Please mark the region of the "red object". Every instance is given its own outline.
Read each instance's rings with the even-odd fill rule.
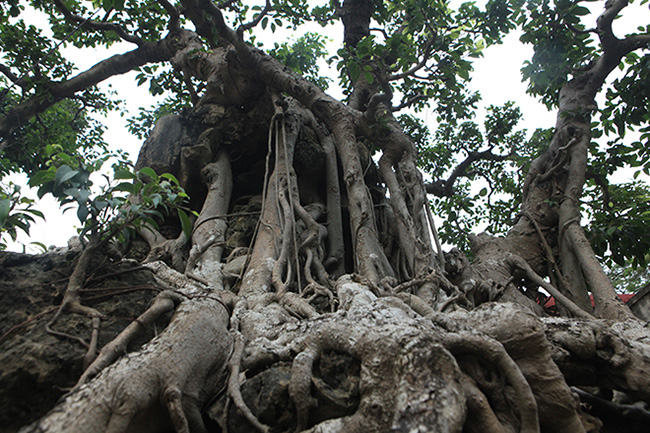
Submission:
[[[546,302],[545,301],[544,307],[548,309],[556,307],[555,306],[555,300],[553,297],[549,297]],[[635,294],[618,294],[619,298],[625,303],[629,301],[634,295]],[[592,303],[592,307],[595,306],[593,295],[590,295],[591,303]]]

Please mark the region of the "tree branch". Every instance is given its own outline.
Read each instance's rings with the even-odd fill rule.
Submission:
[[[156,43],[146,42],[135,50],[119,55],[115,55],[98,63],[89,69],[66,81],[60,82],[54,82],[43,92],[32,96],[23,102],[15,106],[0,118],[0,136],[3,140],[0,144],[0,151],[4,150],[8,145],[7,141],[14,130],[24,124],[37,114],[41,113],[58,102],[66,98],[71,97],[77,92],[87,89],[113,76],[123,74],[145,64],[165,61],[171,59],[173,55],[187,40],[194,33],[187,31],[182,31],[179,33],[170,33],[162,40]]]
[[[66,20],[94,30],[103,32],[107,31],[111,31],[115,33],[124,40],[135,44],[141,46],[146,42],[137,36],[129,34],[121,27],[115,24],[103,22],[94,21],[72,13],[63,3],[61,0],[52,0],[58,10],[63,14]]]
[[[467,175],[466,171],[473,162],[480,160],[503,161],[507,159],[511,155],[497,155],[492,153],[491,149],[481,152],[469,152],[467,158],[458,165],[446,181],[444,181],[444,185],[443,196],[450,197],[454,194],[453,187],[455,182],[459,177]],[[431,184],[427,186],[427,192],[428,192],[438,195],[439,190],[433,186],[437,184]]]
[[[243,24],[237,29],[237,34],[240,38],[243,37],[244,32],[255,27],[262,20],[264,16],[266,16],[271,9],[271,5],[269,0],[266,0],[265,7],[258,15],[254,20],[249,23]]]
[[[171,4],[166,0],[157,0],[160,4],[170,16],[169,29],[172,30],[180,30],[180,14],[178,10]]]
[[[388,81],[393,81],[405,78],[413,75],[419,70],[423,68],[426,64],[430,57],[432,44],[433,40],[432,39],[426,42],[424,51],[423,56],[420,62],[407,71],[400,74],[394,74],[388,77]]]
[[[12,72],[11,72],[10,68],[4,65],[0,64],[0,73],[1,73],[7,77],[10,81],[24,89],[26,87],[26,83],[23,82],[23,80]]]

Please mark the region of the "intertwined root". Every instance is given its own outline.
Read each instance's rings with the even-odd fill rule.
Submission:
[[[585,431],[577,401],[551,357],[551,348],[539,319],[512,305],[489,304],[471,313],[448,315],[443,328],[431,322],[438,317],[423,318],[398,298],[377,298],[368,287],[344,276],[336,286],[342,308],[336,313],[319,317],[308,322],[292,321],[270,333],[267,324],[252,325],[249,320],[258,321],[260,316],[245,310],[241,312],[242,327],[251,336],[243,362],[252,373],[249,380],[279,362],[291,361],[290,378],[285,388],[295,407],[295,431],[375,432],[420,428],[424,431],[472,431],[573,432]],[[350,409],[350,389],[322,391],[321,363],[334,355],[350,364],[358,363],[358,403]],[[330,419],[319,418],[320,409],[331,406],[348,407],[347,412]],[[281,317],[267,309],[273,304],[259,311],[269,311],[268,317]]]

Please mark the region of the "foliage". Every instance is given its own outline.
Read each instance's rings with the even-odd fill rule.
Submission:
[[[501,107],[489,106],[482,126],[472,121],[466,121],[459,125],[443,124],[436,130],[431,140],[417,140],[421,167],[432,176],[445,191],[445,196],[433,199],[433,205],[437,214],[446,216],[440,228],[440,236],[443,241],[467,247],[467,233],[476,227],[485,228],[493,233],[503,233],[512,225],[521,201],[521,193],[524,177],[531,160],[547,143],[539,137],[549,135],[537,130],[530,139],[526,139],[526,130],[516,130],[522,116],[519,110],[510,102]],[[406,130],[413,134],[415,129],[411,127]],[[422,132],[415,136],[424,136]]]
[[[107,127],[99,119],[90,116],[84,103],[79,101],[71,100],[64,100],[54,105],[29,121],[15,132],[12,143],[4,153],[0,154],[0,176],[19,171],[25,172],[30,175],[43,168],[48,156],[44,148],[49,145],[57,145],[70,154],[89,151],[93,149],[106,149],[106,143],[102,136]],[[107,111],[112,103],[107,105],[95,106],[94,112],[99,113]],[[6,109],[10,108],[5,104]]]
[[[609,277],[619,293],[636,293],[648,284],[650,284],[650,267],[635,267],[629,260],[622,266],[612,262],[608,262],[606,267]],[[650,263],[650,254],[646,254],[645,261],[646,263]]]
[[[309,32],[294,41],[291,45],[285,41],[279,44],[275,43],[273,49],[269,51],[269,55],[274,57],[295,72],[300,74],[305,78],[317,85],[322,89],[326,90],[332,80],[328,77],[320,75],[317,61],[327,55],[325,48],[326,37],[315,33]]]
[[[0,251],[7,248],[6,234],[15,242],[17,238],[19,230],[29,235],[30,225],[35,222],[35,217],[44,219],[43,213],[34,208],[35,201],[26,197],[21,196],[21,187],[10,182],[6,185],[0,183]],[[38,245],[45,249],[44,245],[36,243]]]
[[[149,225],[157,227],[156,219],[164,218],[162,210],[168,213],[175,210],[179,213],[183,227],[186,231],[188,216],[182,208],[187,196],[174,176],[168,173],[158,175],[151,168],[145,167],[137,172],[133,171],[129,162],[121,158],[112,165],[113,173],[111,177],[103,175],[106,182],[95,191],[91,176],[98,173],[107,159],[121,155],[103,154],[85,159],[70,156],[57,146],[48,146],[47,151],[50,156],[47,169],[37,172],[30,180],[30,186],[39,187],[38,195],[52,194],[62,205],[76,204],[78,218],[81,223],[80,237],[87,240],[94,239],[104,240],[120,234],[129,237],[131,228]]]
[[[590,14],[590,9],[580,4],[585,2],[570,0],[534,0],[526,2],[518,15],[517,21],[522,27],[523,33],[520,40],[525,43],[532,44],[534,48],[534,54],[531,60],[526,62],[522,70],[522,75],[528,82],[528,92],[541,98],[544,103],[550,108],[556,105],[560,87],[566,82],[570,74],[575,70],[585,67],[599,53],[591,32],[587,32],[582,17]]]
[[[522,182],[531,160],[551,141],[550,131],[537,130],[529,137],[516,128],[521,116],[512,104],[491,108],[483,125],[471,120],[480,96],[466,88],[472,73],[472,61],[481,56],[486,47],[502,42],[503,35],[517,27],[522,30],[521,41],[534,47],[534,57],[521,69],[530,93],[538,96],[549,106],[556,105],[559,88],[603,52],[593,32],[587,31],[592,16],[587,2],[578,0],[491,0],[482,5],[472,2],[453,4],[445,0],[387,1],[373,2],[371,33],[354,44],[343,47],[327,61],[336,62],[339,82],[349,94],[360,80],[379,90],[393,93],[393,107],[410,107],[416,112],[427,107],[435,109],[441,126],[432,135],[414,115],[400,116],[400,123],[417,144],[421,166],[435,182],[453,183],[453,194],[434,200],[436,211],[444,220],[440,234],[445,241],[463,245],[466,232],[476,227],[502,234],[517,216]],[[122,39],[115,29],[120,28],[126,35],[145,41],[159,41],[166,35],[171,18],[162,3],[139,0],[67,0],[60,2],[74,15],[115,25],[106,31],[79,27],[80,22],[64,18],[60,7],[42,0],[12,0],[0,3],[0,51],[12,74],[0,75],[2,94],[0,113],[7,113],[14,105],[47,88],[49,83],[68,79],[75,73],[72,63],[65,58],[58,45],[82,48],[109,47]],[[639,175],[650,174],[649,116],[647,108],[650,103],[649,54],[630,53],[620,65],[621,73],[604,92],[605,101],[593,126],[596,140],[590,148],[590,177],[607,180],[619,169],[633,167]],[[0,156],[0,176],[14,171],[39,172],[50,156],[44,148],[57,145],[72,161],[59,161],[56,170],[67,164],[71,173],[79,169],[76,163],[105,145],[101,136],[106,126],[89,114],[116,109],[118,104],[95,88],[88,88],[75,98],[60,101],[20,127],[9,139],[12,143]],[[339,18],[335,1],[316,5],[304,0],[272,1],[268,8],[261,2],[225,2],[222,6],[226,22],[234,28],[259,20],[243,34],[249,44],[258,46],[297,73],[326,89],[332,82],[318,68],[320,60],[327,58],[324,35],[310,31],[295,39],[271,43],[259,36],[316,23],[327,32]],[[602,207],[597,198],[600,190],[592,179],[586,190],[590,197],[584,204],[591,225],[592,239],[598,252],[620,251],[619,260],[643,260],[621,239],[616,247],[618,231],[632,230],[630,240],[644,221],[642,206],[632,206],[633,197],[625,187],[610,187],[611,207]],[[183,74],[165,63],[144,65],[137,70],[137,83],[148,87],[151,94],[164,97],[155,107],[146,107],[128,121],[130,131],[143,140],[160,116],[190,108],[193,101]],[[48,16],[51,33],[43,32],[29,21],[30,7]],[[476,154],[482,154],[456,175],[453,169]],[[205,85],[195,80],[192,84],[199,96]],[[12,82],[11,75],[24,78],[20,85]],[[647,25],[636,30],[647,34],[650,29]]]
[[[611,256],[611,260],[619,266],[629,265],[633,268],[645,268],[649,265],[647,255],[650,250],[650,234],[647,229],[650,225],[650,188],[645,184],[638,182],[615,185],[610,185],[604,199],[594,200],[593,205],[593,217],[589,228],[590,240],[596,253],[601,256]]]

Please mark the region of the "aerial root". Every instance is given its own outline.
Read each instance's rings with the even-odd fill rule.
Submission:
[[[94,308],[82,305],[78,298],[78,294],[79,290],[67,290],[64,300],[52,319],[46,324],[45,328],[46,332],[52,335],[73,340],[79,343],[87,349],[86,353],[83,358],[83,363],[82,367],[84,370],[93,362],[97,355],[98,340],[101,323],[101,319],[105,316]],[[53,326],[64,312],[88,316],[91,320],[91,338],[89,343],[86,343],[83,338],[53,329]]]
[[[302,342],[303,348],[293,359],[291,370],[291,376],[288,387],[289,395],[296,408],[296,432],[301,432],[306,428],[309,418],[310,410],[318,404],[317,400],[312,396],[311,392],[313,379],[313,368],[314,364],[325,350],[333,350],[344,353],[352,354],[353,350],[349,340],[350,332],[348,328],[343,325],[334,323],[329,323],[316,329]]]
[[[239,377],[240,373],[240,365],[242,357],[244,345],[243,335],[238,331],[235,331],[233,353],[228,363],[229,370],[228,389],[228,394],[235,405],[250,424],[256,428],[259,432],[266,433],[270,431],[269,427],[261,423],[246,404],[242,397]]]
[[[167,408],[169,412],[172,423],[177,433],[190,433],[188,422],[183,410],[183,406],[181,398],[182,394],[180,389],[176,386],[168,386],[164,391],[163,396]]]
[[[286,310],[296,316],[311,319],[318,317],[320,315],[312,305],[306,300],[299,295],[293,292],[286,292],[279,296],[279,302]]]
[[[464,428],[468,433],[506,433],[506,431],[490,406],[486,397],[476,384],[473,379],[464,374],[462,380],[463,384],[463,388],[467,401],[468,414]]]
[[[172,310],[182,301],[182,297],[169,289],[158,294],[149,308],[131,323],[117,336],[113,340],[103,347],[99,355],[88,367],[79,379],[75,387],[76,388],[85,383],[114,361],[125,352],[128,346],[139,333],[151,324],[159,317],[167,312]]]
[[[542,279],[528,264],[524,259],[518,256],[511,255],[508,259],[512,268],[524,273],[527,279],[548,291],[553,297],[576,317],[584,319],[594,319],[594,316],[583,310],[571,300],[565,296],[556,288]]]
[[[576,387],[572,387],[571,390],[577,394],[582,402],[589,404],[595,412],[601,413],[605,416],[620,417],[624,417],[629,420],[633,420],[646,425],[650,425],[650,412],[642,407],[636,405],[616,403],[602,398],[582,390]]]
[[[170,262],[173,269],[182,272],[185,268],[185,260],[183,257],[183,248],[189,240],[185,233],[182,231],[176,239],[167,239],[156,230],[148,225],[138,231],[138,233],[150,245],[150,251],[143,263],[150,263],[160,261]],[[191,216],[193,225],[195,216]]]
[[[514,360],[510,357],[501,343],[488,337],[466,334],[455,334],[451,333],[444,336],[442,345],[455,355],[472,354],[485,359],[495,365],[507,379],[515,391],[516,399],[521,419],[521,433],[539,433],[539,422],[537,404],[529,384]]]
[[[312,370],[314,363],[320,355],[318,350],[314,347],[309,347],[294,358],[291,370],[291,377],[288,390],[289,394],[295,405],[297,414],[296,432],[300,432],[306,428],[310,409],[317,405],[317,401],[311,395],[311,387],[313,376]]]

